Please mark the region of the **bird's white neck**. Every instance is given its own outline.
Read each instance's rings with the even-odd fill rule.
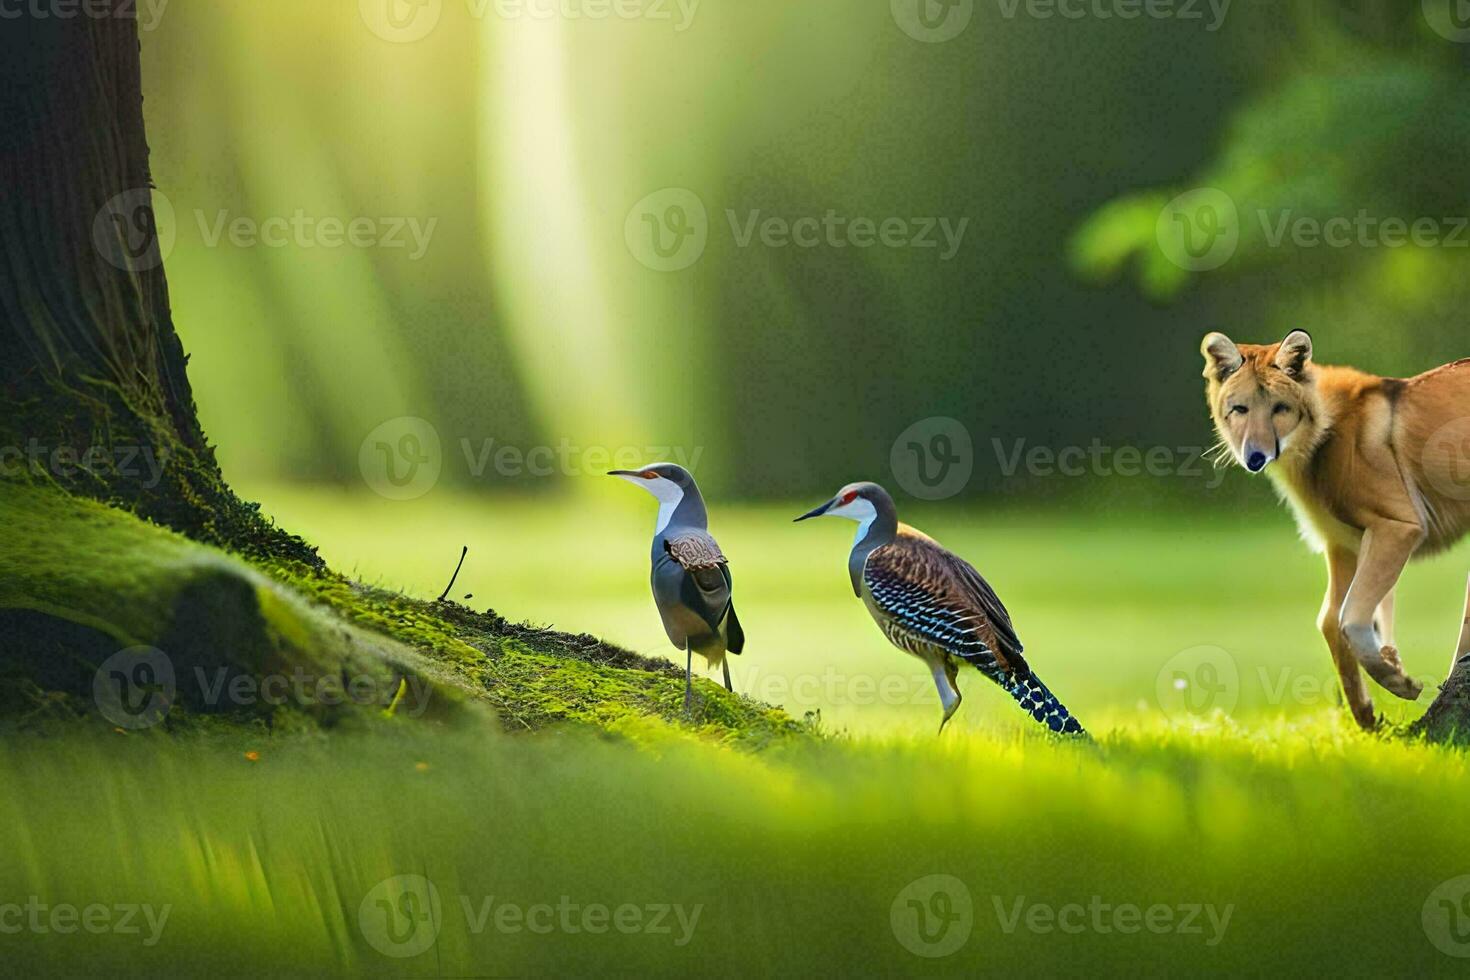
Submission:
[[[877,517],[876,507],[869,501],[860,497],[837,510],[838,515],[855,521],[857,525],[853,546],[855,548],[860,545],[868,533]]]
[[[678,499],[667,501],[661,499],[656,520],[655,534],[661,534],[668,526],[679,503]]]
[[[668,527],[675,512],[683,501],[685,495],[683,490],[670,480],[659,480],[654,482],[647,488],[659,500],[659,509],[656,521],[655,535],[660,534]]]

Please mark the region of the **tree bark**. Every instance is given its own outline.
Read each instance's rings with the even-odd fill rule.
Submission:
[[[108,5],[80,4],[64,19],[57,8],[28,10],[0,31],[0,364],[0,476],[41,482],[123,506],[197,539],[252,555],[321,564],[311,547],[273,526],[228,489],[197,418],[183,349],[172,322],[158,226],[154,213],[143,115],[139,41],[132,0],[109,0]]]
[[[1436,742],[1470,743],[1470,587],[1467,587],[1467,595],[1461,630],[1457,643],[1455,656],[1449,676],[1441,686],[1438,695],[1422,717],[1411,727],[1410,732]]]

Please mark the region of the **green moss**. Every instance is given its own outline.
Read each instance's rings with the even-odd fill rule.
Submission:
[[[401,679],[415,694],[393,712],[392,723],[422,718],[454,720],[488,706],[512,732],[570,723],[641,738],[664,727],[739,745],[759,746],[808,733],[813,726],[700,679],[690,711],[684,712],[684,674],[666,661],[650,660],[596,639],[512,624],[491,612],[479,613],[453,603],[428,602],[365,586],[305,562],[277,559],[252,564],[133,516],[48,486],[0,481],[0,609],[12,618],[0,656],[16,716],[40,727],[96,714],[89,688],[100,662],[123,648],[149,645],[167,654],[178,682],[177,701],[166,718],[168,731],[207,731],[223,723],[271,730],[379,721]],[[261,678],[300,677],[312,692],[335,677],[360,681],[367,695],[335,705],[292,689],[285,703],[263,703],[250,686]],[[222,682],[240,678],[247,695],[219,697]]]

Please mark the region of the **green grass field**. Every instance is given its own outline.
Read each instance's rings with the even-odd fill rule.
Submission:
[[[1469,846],[1456,817],[1470,801],[1463,754],[1360,734],[1346,724],[1313,623],[1321,576],[1282,512],[1205,528],[1186,519],[931,511],[906,516],[975,561],[1009,603],[1034,666],[1098,737],[1097,745],[1055,744],[974,675],[956,721],[937,739],[938,706],[926,679],[884,643],[848,590],[842,566],[851,525],[790,525],[797,506],[720,511],[713,526],[731,560],[750,644],[735,673],[737,686],[800,713],[819,710],[832,739],[791,742],[756,754],[699,741],[660,725],[616,739],[567,730],[517,738],[477,732],[257,740],[172,741],[160,735],[0,746],[0,815],[12,845],[0,850],[0,943],[11,969],[81,974],[106,961],[115,973],[324,974],[425,977],[617,974],[809,975],[1122,973],[1461,974],[1470,949]],[[644,580],[651,511],[611,491],[605,501],[504,502],[433,495],[409,504],[268,489],[256,492],[287,526],[307,532],[337,567],[429,597],[442,589],[462,543],[472,551],[455,591],[509,616],[594,632],[648,654],[664,649]],[[1464,550],[1409,573],[1400,605],[1400,644],[1410,671],[1439,680],[1458,624],[1467,558]],[[142,906],[135,933],[53,928],[54,907]],[[16,915],[38,916],[44,928],[7,933]],[[1393,718],[1412,718],[1420,707],[1377,701]]]

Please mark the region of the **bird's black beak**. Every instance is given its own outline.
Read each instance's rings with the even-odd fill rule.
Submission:
[[[616,476],[632,476],[639,475],[637,472],[629,470],[611,470],[605,475]]]
[[[799,517],[795,518],[793,522],[799,522],[804,520],[821,516],[827,512],[833,506],[833,500],[829,501]]]

